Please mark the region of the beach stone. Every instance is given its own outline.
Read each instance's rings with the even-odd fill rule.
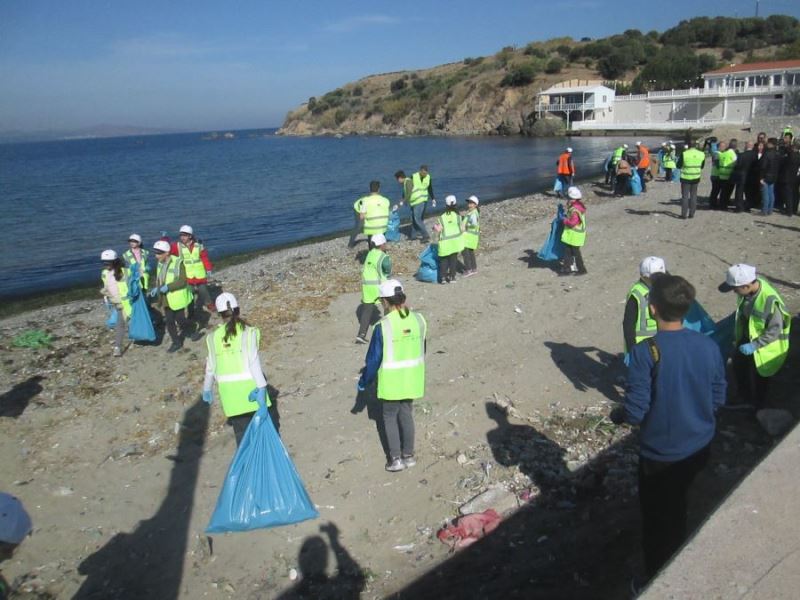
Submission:
[[[781,409],[761,409],[756,414],[757,420],[768,434],[774,437],[779,436],[791,429],[794,422],[793,416],[789,411]]]
[[[516,495],[503,487],[497,486],[490,488],[474,497],[470,500],[459,507],[459,514],[464,515],[483,512],[491,507],[501,515],[517,508],[519,506]]]

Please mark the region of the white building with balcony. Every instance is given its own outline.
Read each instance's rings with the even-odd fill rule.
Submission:
[[[537,96],[537,119],[544,118],[548,115],[556,116],[565,120],[569,130],[572,124],[579,121],[608,122],[612,121],[612,108],[615,97],[615,91],[603,85],[585,85],[567,86],[559,84],[540,92]]]
[[[613,104],[608,110],[611,118],[607,120],[572,119],[569,128],[574,131],[609,130],[631,131],[636,130],[666,131],[684,129],[709,129],[722,124],[749,126],[754,117],[780,117],[785,115],[787,106],[786,95],[794,91],[800,91],[800,60],[791,60],[732,65],[702,74],[704,87],[673,90],[652,91],[645,94],[618,96],[613,98]]]

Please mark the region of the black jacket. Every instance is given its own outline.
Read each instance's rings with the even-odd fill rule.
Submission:
[[[732,178],[738,182],[744,182],[749,179],[753,181],[758,180],[758,174],[756,171],[756,155],[754,150],[750,149],[739,153],[735,164]]]
[[[777,181],[780,164],[779,158],[775,150],[767,148],[759,161],[759,169],[760,179],[764,180],[767,183],[774,183]]]

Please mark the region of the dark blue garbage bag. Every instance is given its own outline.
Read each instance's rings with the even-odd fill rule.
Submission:
[[[128,338],[135,341],[146,341],[151,342],[156,339],[156,334],[153,326],[145,296],[141,288],[139,274],[139,263],[133,265],[128,281],[129,296],[132,310],[128,325]]]
[[[559,203],[556,216],[551,223],[551,227],[549,236],[537,254],[539,260],[548,261],[560,260],[562,258],[564,251],[563,243],[561,241],[561,237],[563,229],[563,220],[565,213],[563,205]]]
[[[205,533],[218,533],[244,531],[288,525],[315,518],[319,516],[271,420],[265,404],[259,402],[259,408],[250,423],[230,466],[213,514]]]
[[[420,255],[420,266],[415,276],[416,279],[423,282],[428,282],[435,283],[438,279],[438,244],[429,244]]]
[[[629,182],[630,193],[635,196],[641,194],[642,190],[642,184],[640,176],[636,170],[632,170],[632,173]]]
[[[399,241],[401,237],[400,230],[400,218],[397,210],[390,213],[388,224],[388,227],[385,233],[386,240],[393,242]]]

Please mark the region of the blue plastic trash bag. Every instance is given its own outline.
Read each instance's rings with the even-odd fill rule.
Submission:
[[[672,181],[677,183],[680,179],[680,169],[676,169],[678,168],[672,170]]]
[[[385,236],[387,241],[395,242],[400,240],[401,236],[400,231],[400,218],[397,210],[390,213],[387,230],[386,229]]]
[[[128,281],[129,297],[131,304],[132,311],[128,324],[128,338],[135,341],[146,341],[151,342],[155,340],[156,336],[145,297],[144,293],[142,293],[139,275],[139,266],[136,262],[132,268]]]
[[[642,191],[642,184],[640,176],[636,170],[632,170],[632,174],[629,181],[629,186],[631,195],[640,195]]]
[[[695,301],[691,306],[683,321],[684,327],[701,333],[705,335],[710,335],[714,333],[715,329],[715,324],[714,322],[699,302]]]
[[[563,220],[565,213],[563,205],[559,203],[556,217],[552,220],[551,225],[550,233],[544,244],[538,252],[537,255],[540,260],[548,261],[561,260],[564,250],[563,244],[561,241],[561,236],[563,229]]]
[[[420,266],[415,276],[419,281],[436,283],[438,279],[438,244],[429,244],[419,256],[420,262]]]
[[[243,531],[293,524],[319,516],[271,420],[265,404],[259,401],[259,408],[249,424],[242,441],[231,463],[206,533],[217,533]]]
[[[117,308],[107,302],[105,304],[108,314],[106,322],[106,326],[111,329],[115,328],[119,317]]]
[[[664,153],[663,149],[659,151],[658,156],[658,175],[664,175],[665,172],[663,167]]]
[[[556,193],[560,193],[565,192],[561,179],[558,177],[556,177],[553,188],[553,192]]]

